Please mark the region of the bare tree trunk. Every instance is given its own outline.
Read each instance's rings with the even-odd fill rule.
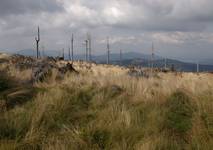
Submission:
[[[40,35],[40,30],[38,25],[38,34],[36,38],[35,36],[36,44],[37,56],[37,60],[39,57],[39,49]]]
[[[69,59],[71,62],[71,58],[70,47],[68,49]]]
[[[88,40],[85,40],[86,44],[86,58],[85,58],[87,62],[88,60]]]
[[[64,61],[64,47],[62,50],[62,57]]]
[[[74,46],[74,35],[72,34],[71,44],[71,48],[72,52],[71,51],[72,55],[71,53],[72,57],[72,64],[74,60],[73,56]]]
[[[89,50],[89,61],[93,60],[92,59],[91,56],[92,58],[91,51],[92,51],[91,48],[91,36],[92,35],[88,34],[88,38]]]
[[[151,74],[153,75],[154,61],[154,43],[152,43],[152,49],[151,62]]]
[[[197,63],[197,75],[200,71],[199,66],[200,68],[198,60]]]
[[[120,50],[120,65],[122,65],[122,50]]]
[[[109,38],[107,36],[107,64],[111,63],[110,62],[110,49],[109,42]]]

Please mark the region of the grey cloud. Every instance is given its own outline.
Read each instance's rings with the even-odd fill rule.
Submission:
[[[213,11],[210,7],[213,5],[213,1],[207,0],[145,0],[115,0],[101,1],[93,0],[89,1],[81,0],[78,4],[88,10],[93,11],[98,15],[94,16],[89,16],[92,18],[87,18],[82,22],[86,24],[92,24],[97,26],[101,26],[105,25],[117,28],[122,28],[133,29],[137,28],[144,31],[179,31],[202,31],[208,28],[208,23],[213,21]],[[93,20],[93,22],[90,21]]]
[[[59,11],[63,10],[63,8],[59,2],[60,1],[54,0],[0,0],[0,16],[14,15],[25,14],[34,13],[47,12],[52,12]]]
[[[209,54],[213,54],[210,50],[210,46],[212,46],[213,36],[212,37],[213,29],[213,9],[211,8],[213,4],[213,0],[0,0],[0,49],[22,49],[34,47],[34,37],[36,33],[36,27],[40,24],[41,30],[42,42],[50,49],[60,49],[69,45],[69,37],[73,32],[76,36],[76,48],[80,54],[83,48],[82,43],[88,31],[93,35],[94,47],[94,52],[101,53],[105,52],[105,45],[104,40],[107,36],[111,36],[113,51],[121,47],[127,50],[134,50],[149,49],[151,41],[157,42],[158,46],[163,45],[159,50],[163,55],[167,54],[164,52],[179,54],[181,56],[187,52],[189,53],[194,51],[198,52],[200,49],[195,46],[190,47],[190,45],[195,45],[198,43],[204,47]]]

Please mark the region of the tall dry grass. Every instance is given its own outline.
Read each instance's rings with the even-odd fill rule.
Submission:
[[[33,86],[40,92],[29,102],[1,114],[0,121],[0,149],[48,149],[52,150],[57,149],[115,149],[126,150],[130,149],[143,150],[166,149],[211,149],[213,145],[212,135],[213,137],[213,75],[205,73],[198,75],[190,73],[185,73],[181,76],[170,73],[166,74],[160,73],[154,78],[132,77],[127,75],[127,69],[112,66],[92,65],[91,69],[82,68],[77,62],[75,66],[80,71],[80,75],[67,74],[63,80],[56,80],[57,71],[52,74],[53,76],[44,82],[37,83]]]

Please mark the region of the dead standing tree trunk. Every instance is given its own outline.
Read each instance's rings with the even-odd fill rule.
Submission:
[[[65,60],[64,49],[63,47],[62,52],[62,59]]]
[[[122,50],[120,50],[120,64],[122,67]]]
[[[152,41],[152,47],[151,52],[152,50],[151,59],[151,76],[153,76],[154,62],[154,43]]]
[[[107,62],[108,66],[110,62],[110,48],[109,41],[109,37],[107,37]]]
[[[74,46],[74,35],[72,33],[71,46],[71,54],[72,64],[74,60],[73,56]]]
[[[40,35],[40,30],[38,25],[38,34],[36,38],[35,36],[36,44],[37,56],[37,60],[39,57],[39,49]]]
[[[69,61],[71,61],[71,58],[70,47],[68,49]]]
[[[88,59],[88,40],[85,40],[86,46],[86,59],[85,57],[87,63]]]
[[[88,54],[89,52],[88,56],[89,55],[88,57],[90,58],[88,58],[91,63],[92,58],[91,53],[92,49],[91,45],[92,47],[91,43],[92,45],[91,40],[91,36],[89,32],[87,35],[88,45],[88,50],[89,48],[88,52],[89,50]]]

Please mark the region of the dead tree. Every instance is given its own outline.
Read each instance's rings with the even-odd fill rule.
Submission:
[[[88,60],[88,40],[85,40],[86,46],[86,55],[85,58],[87,62]]]
[[[71,58],[70,47],[68,49],[69,60],[71,60]]]
[[[111,63],[110,62],[110,51],[109,38],[107,36],[107,64]]]
[[[65,56],[64,58],[64,47],[62,50],[62,58],[64,61]]]
[[[72,58],[71,56],[72,60],[72,64],[74,60],[73,56],[74,46],[74,35],[72,33],[71,44],[71,49],[72,53],[71,51]]]
[[[151,67],[153,71],[154,65],[154,43],[152,43],[152,50],[151,63]]]
[[[200,66],[198,60],[197,62],[197,74],[199,74],[200,70]]]
[[[92,49],[91,48],[91,36],[88,32],[87,36],[88,42],[89,56],[89,61],[93,60],[92,59],[91,56],[92,58],[91,53]]]
[[[122,65],[122,50],[120,50],[120,65]]]
[[[152,42],[151,56],[151,65],[150,63],[151,67],[151,76],[153,76],[154,62],[154,43]]]
[[[38,27],[38,34],[36,38],[35,36],[36,44],[37,56],[37,60],[39,57],[39,46],[40,38],[40,34],[39,25]]]

